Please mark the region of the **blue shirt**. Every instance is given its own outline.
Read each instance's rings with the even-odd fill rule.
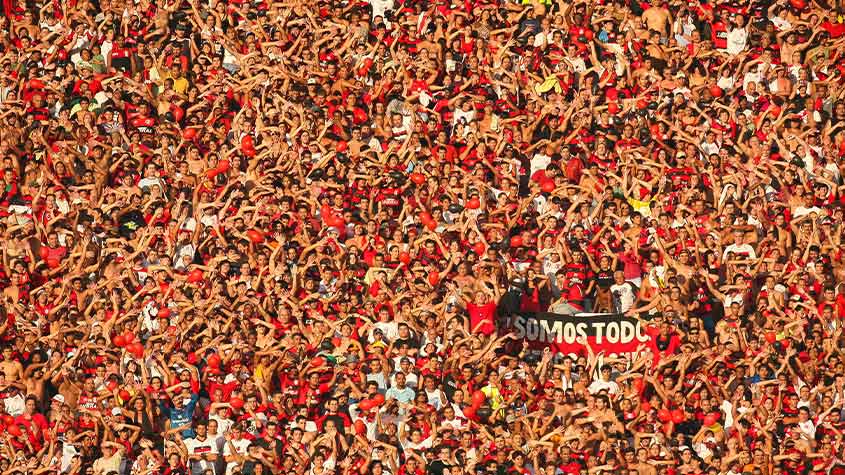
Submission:
[[[174,407],[168,407],[162,403],[161,406],[162,412],[167,416],[170,421],[170,427],[173,428],[189,425],[188,429],[182,431],[182,435],[183,439],[193,438],[195,434],[191,426],[194,412],[198,398],[198,394],[192,394],[189,402],[183,405],[181,409]]]
[[[392,387],[387,390],[385,396],[386,399],[395,399],[401,403],[407,403],[413,400],[415,395],[415,391],[409,387],[407,385],[404,389],[400,389],[396,387]]]

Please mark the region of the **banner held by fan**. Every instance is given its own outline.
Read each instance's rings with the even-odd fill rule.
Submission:
[[[583,342],[587,342],[595,354],[601,351],[607,356],[630,354],[638,352],[651,339],[638,319],[619,314],[595,313],[584,313],[572,315],[566,315],[547,312],[519,312],[510,316],[507,331],[514,332],[518,338],[528,342],[531,349],[543,349],[548,347],[555,352],[579,355],[587,354],[587,349]]]

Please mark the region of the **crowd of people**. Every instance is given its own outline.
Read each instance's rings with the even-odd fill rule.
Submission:
[[[0,291],[0,429],[1,475],[699,475],[845,474],[845,287],[843,162],[845,151],[845,6],[836,0],[377,0],[304,2],[297,0],[3,0],[0,9]],[[638,321],[649,340],[632,353],[608,354],[580,338],[581,351],[565,355],[528,343],[508,325],[512,312],[613,313]]]

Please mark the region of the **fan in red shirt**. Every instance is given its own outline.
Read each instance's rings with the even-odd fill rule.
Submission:
[[[455,298],[459,299],[456,303],[463,305],[469,317],[469,331],[474,334],[491,335],[496,331],[495,322],[497,307],[498,296],[494,295],[492,296],[483,290],[480,290],[474,293],[474,300],[470,302],[465,302],[462,296],[456,292]]]

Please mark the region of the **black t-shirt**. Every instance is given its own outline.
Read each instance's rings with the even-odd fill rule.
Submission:
[[[143,215],[140,211],[136,210],[132,210],[120,216],[119,221],[122,227],[126,227],[127,229],[134,230],[146,226],[146,222]]]
[[[438,459],[430,463],[428,467],[427,474],[430,475],[443,475],[444,471],[446,471],[450,466]]]
[[[607,270],[599,270],[595,277],[596,283],[600,288],[604,289],[608,289],[613,285],[614,281],[613,275],[614,271],[609,269]]]
[[[694,435],[700,430],[702,423],[696,419],[691,420],[687,420],[675,426],[675,430],[679,433],[692,437]]]
[[[397,348],[401,348],[402,345],[406,345],[409,348],[418,348],[419,344],[418,340],[412,336],[407,337],[409,338],[398,338],[393,345]]]
[[[443,390],[446,395],[448,399],[452,399],[459,386],[462,382],[455,378],[455,376],[450,372],[444,376],[443,381]]]
[[[628,6],[631,10],[632,13],[637,16],[641,16],[644,11],[642,4],[641,2],[637,0],[633,0],[628,2],[627,1]]]
[[[280,440],[274,439],[269,439],[265,437],[265,438],[256,439],[254,443],[263,449],[268,450],[272,450],[276,455],[280,460],[283,454],[284,444]]]
[[[127,72],[131,70],[133,50],[130,48],[122,48],[115,45],[111,52],[111,66],[120,71]]]

